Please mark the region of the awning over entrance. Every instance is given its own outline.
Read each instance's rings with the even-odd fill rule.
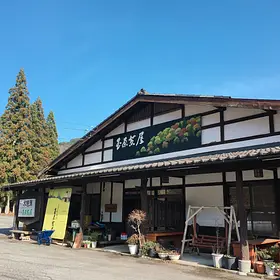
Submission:
[[[195,166],[199,166],[204,164],[207,165],[215,163],[228,163],[240,160],[249,160],[256,159],[260,160],[269,159],[276,159],[280,154],[280,143],[275,143],[259,146],[255,146],[237,149],[193,155],[189,157],[177,158],[170,159],[159,161],[154,161],[138,164],[126,165],[109,168],[104,168],[83,172],[79,172],[71,174],[54,176],[35,180],[16,183],[4,186],[4,190],[9,190],[24,187],[33,187],[40,184],[59,183],[68,180],[72,180],[80,178],[94,177],[109,176],[117,173],[120,174],[149,170],[169,170],[183,168],[191,168]]]

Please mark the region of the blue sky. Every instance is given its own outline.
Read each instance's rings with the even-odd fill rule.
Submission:
[[[141,87],[150,92],[230,95],[234,97],[263,98],[279,98],[280,84],[280,33],[279,0],[237,0],[231,1],[219,0],[172,0],[115,0],[99,1],[91,0],[77,1],[67,0],[29,1],[15,0],[13,1],[0,1],[0,114],[4,109],[8,96],[8,89],[14,85],[16,75],[22,66],[26,71],[31,100],[41,97],[46,113],[50,110],[54,111],[59,132],[60,141],[82,136],[86,130],[100,122],[134,95]]]

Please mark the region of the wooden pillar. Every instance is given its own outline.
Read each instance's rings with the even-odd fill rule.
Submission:
[[[144,212],[148,213],[148,200],[147,189],[147,185],[148,179],[146,178],[142,179],[141,180],[140,196],[141,198],[141,210],[146,211]]]
[[[43,188],[39,188],[40,198],[39,197],[40,205],[40,229],[43,230],[44,219],[45,209],[45,189]]]
[[[243,182],[242,171],[236,171],[236,184],[237,202],[240,224],[240,240],[241,252],[242,260],[249,260],[249,248],[248,242],[247,221],[247,217],[245,209],[244,201]]]
[[[274,195],[275,201],[274,199],[275,209],[275,216],[276,224],[277,236],[279,236],[280,238],[280,185],[279,183],[277,169],[275,169],[274,171],[273,169],[274,179]]]
[[[16,191],[15,194],[15,211],[13,221],[13,228],[14,230],[18,230],[19,226],[18,214],[19,204],[19,197],[21,193],[20,191]]]
[[[148,179],[146,178],[142,179],[141,180],[140,196],[141,198],[141,210],[145,212],[146,212],[146,222],[142,225],[142,229],[141,230],[144,235],[147,233],[148,229],[148,218],[149,220],[148,213],[148,200],[147,189],[147,185]]]
[[[83,190],[81,196],[81,202],[80,219],[80,234],[81,232],[83,236],[84,228],[85,216],[85,212],[86,196],[86,186],[83,186]]]

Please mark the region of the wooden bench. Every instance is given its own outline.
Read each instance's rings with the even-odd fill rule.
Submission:
[[[171,241],[173,242],[175,247],[178,248],[182,247],[181,246],[181,241],[183,236],[183,232],[154,232],[146,234],[146,240],[148,241],[152,241],[157,242],[161,239],[163,241]]]
[[[17,230],[10,230],[13,239],[17,239],[25,241],[29,241],[30,240],[30,236],[32,233],[31,231]]]
[[[197,249],[197,253],[199,254],[199,250],[200,248],[211,249],[216,249],[217,247],[217,245],[220,250],[224,250],[226,246],[226,238],[224,237],[220,237],[204,235],[197,235],[199,236],[194,236],[190,244],[190,246],[191,246]]]

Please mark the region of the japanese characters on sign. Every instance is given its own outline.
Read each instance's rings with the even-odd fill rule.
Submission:
[[[201,119],[200,115],[195,115],[193,116],[187,117],[171,121],[125,133],[115,136],[113,140],[114,145],[113,150],[113,160],[115,161],[143,157],[184,150],[201,147]]]
[[[129,138],[126,136],[122,137],[124,138],[119,137],[117,138],[116,143],[116,148],[117,150],[128,147],[136,146],[144,144],[144,131],[142,131],[136,134],[130,135]]]
[[[19,200],[19,204],[18,217],[35,217],[35,209],[36,199],[32,199],[34,198],[30,199],[21,199]]]

